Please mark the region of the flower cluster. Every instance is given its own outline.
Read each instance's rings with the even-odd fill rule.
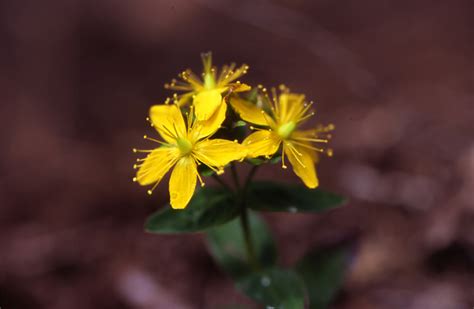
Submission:
[[[147,154],[145,158],[138,159],[134,167],[138,171],[134,180],[143,186],[153,185],[147,193],[151,194],[168,171],[173,168],[169,182],[170,204],[175,209],[185,208],[194,194],[197,179],[203,187],[204,183],[197,169],[203,164],[219,175],[223,173],[226,166],[233,161],[254,163],[253,159],[261,158],[266,162],[281,156],[282,168],[287,169],[286,158],[290,163],[294,172],[308,188],[317,188],[318,182],[315,166],[319,159],[318,153],[325,153],[331,157],[333,151],[320,146],[329,142],[334,125],[318,126],[308,129],[302,129],[302,124],[315,113],[311,111],[312,102],[307,103],[304,95],[293,93],[284,86],[271,89],[270,95],[263,86],[252,87],[237,80],[248,71],[248,66],[225,65],[219,72],[212,64],[211,53],[202,54],[203,72],[200,78],[189,69],[179,74],[180,80],[173,79],[170,84],[165,84],[165,89],[180,91],[160,105],[155,105],[150,108],[148,120],[161,136],[161,140],[146,137],[144,138],[159,144],[156,148],[149,150],[134,149],[134,152],[142,152]],[[240,125],[248,123],[251,133],[247,136],[239,136],[236,128]],[[226,138],[211,138],[217,133]]]

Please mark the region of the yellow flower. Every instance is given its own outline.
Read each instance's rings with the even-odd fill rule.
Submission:
[[[141,162],[133,167],[138,169],[135,179],[142,186],[154,184],[152,189],[148,190],[149,195],[156,188],[160,181],[170,169],[174,166],[169,182],[170,203],[173,209],[182,209],[186,207],[194,193],[197,179],[204,185],[196,166],[204,163],[219,174],[223,173],[223,167],[231,161],[243,159],[246,155],[246,148],[236,142],[222,139],[209,139],[209,137],[217,131],[225,118],[226,104],[222,105],[212,118],[205,122],[194,121],[192,115],[188,116],[186,125],[179,107],[173,103],[168,105],[156,105],[151,107],[149,120],[161,136],[164,142],[144,136],[147,139],[162,144],[157,148],[150,150],[140,150],[134,149],[134,152],[144,152],[149,154],[144,158],[136,161]]]
[[[334,124],[310,130],[300,130],[299,126],[308,118],[315,114],[309,111],[312,103],[306,104],[304,95],[300,94],[290,93],[288,88],[281,86],[282,92],[278,97],[274,88],[272,100],[266,94],[264,102],[269,104],[267,111],[262,106],[258,106],[235,96],[230,99],[230,103],[243,120],[262,127],[261,129],[251,128],[256,130],[241,143],[247,147],[249,158],[261,156],[269,157],[276,153],[282,144],[282,167],[286,169],[285,160],[285,154],[291,164],[296,175],[310,188],[316,188],[318,183],[315,166],[318,160],[317,152],[325,152],[331,157],[332,149],[325,150],[319,147],[315,147],[314,143],[327,143],[331,135],[325,134],[324,138],[320,135],[334,129]]]
[[[226,104],[222,98],[222,94],[230,89],[235,92],[251,90],[249,86],[235,80],[246,73],[249,67],[245,64],[236,69],[235,63],[224,66],[217,76],[217,68],[212,66],[212,55],[210,52],[201,54],[204,69],[202,75],[202,80],[188,68],[179,75],[182,81],[174,79],[169,84],[165,84],[165,88],[185,92],[178,97],[175,93],[175,98],[180,106],[186,103],[192,99],[195,110],[195,114],[199,121],[210,119],[222,103]]]

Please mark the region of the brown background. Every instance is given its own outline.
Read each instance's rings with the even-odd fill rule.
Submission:
[[[358,251],[340,298],[334,308],[470,309],[474,304],[474,173],[473,46],[474,6],[471,0],[435,1],[358,0],[340,1],[234,1],[72,0],[24,1],[0,1],[0,113],[2,117],[0,165],[0,304],[1,308],[219,308],[221,304],[248,303],[247,299],[233,290],[232,282],[213,264],[200,235],[162,236],[144,234],[142,227],[144,219],[167,200],[166,183],[150,199],[144,189],[131,182],[134,157],[131,147],[148,145],[140,137],[152,133],[144,120],[150,105],[163,101],[169,94],[161,86],[184,68],[200,69],[199,52],[213,50],[217,64],[234,61],[251,65],[245,81],[269,86],[284,83],[318,103],[316,121],[336,123],[333,159],[324,159],[319,168],[322,187],[351,197],[347,207],[321,215],[273,214],[266,216],[277,239],[283,265],[290,265],[311,246],[354,235],[359,239]],[[258,177],[297,181],[294,176],[274,165],[260,173]]]

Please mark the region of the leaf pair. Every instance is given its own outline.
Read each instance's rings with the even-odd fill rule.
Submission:
[[[145,228],[148,232],[157,233],[183,233],[204,231],[212,227],[218,226],[230,221],[238,216],[239,212],[233,193],[225,189],[204,187],[196,193],[186,209],[176,211],[167,206],[150,216],[146,222]],[[250,185],[247,195],[248,207],[258,211],[291,212],[320,212],[340,206],[345,202],[344,198],[338,195],[318,189],[310,190],[300,185],[290,185],[267,182],[255,182]]]
[[[212,255],[221,268],[233,278],[238,289],[254,300],[265,305],[269,308],[304,308],[305,303],[309,303],[312,309],[326,308],[336,294],[342,282],[350,252],[347,247],[339,247],[321,251],[312,252],[306,256],[292,269],[283,269],[277,265],[277,248],[269,230],[263,221],[254,211],[304,212],[320,212],[340,206],[345,200],[340,196],[317,189],[310,190],[302,186],[279,184],[268,182],[255,182],[250,185],[246,195],[247,207],[254,209],[249,214],[249,227],[258,265],[250,265],[239,215],[239,209],[235,194],[225,189],[203,188],[197,192],[186,209],[177,211],[167,207],[153,214],[146,222],[146,230],[153,233],[168,233],[207,232],[208,245]]]

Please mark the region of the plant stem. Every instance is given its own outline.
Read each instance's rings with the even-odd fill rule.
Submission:
[[[231,187],[218,176],[219,175],[213,174],[212,176],[216,181],[217,182],[224,188],[230,191],[233,191]]]
[[[258,165],[253,165],[250,171],[247,176],[244,184],[244,188],[245,192],[243,193],[247,194],[248,187],[250,184],[255,174],[259,167]]]
[[[234,182],[235,185],[237,189],[237,191],[240,191],[240,183],[238,175],[235,164],[232,161],[231,165],[231,169],[232,175]]]
[[[248,261],[252,268],[256,270],[260,269],[259,268],[259,265],[255,252],[249,224],[249,220],[248,211],[246,207],[245,208],[245,203],[242,203],[241,206],[240,221],[243,233],[246,248]]]
[[[250,229],[249,218],[246,200],[247,198],[247,192],[252,179],[254,175],[257,170],[258,166],[253,166],[251,170],[247,176],[245,180],[244,186],[242,190],[239,198],[240,204],[240,221],[243,233],[249,264],[257,271],[260,267],[258,260],[256,256],[254,246]],[[240,187],[239,183],[236,182],[236,186]],[[237,177],[236,170],[234,172]]]

